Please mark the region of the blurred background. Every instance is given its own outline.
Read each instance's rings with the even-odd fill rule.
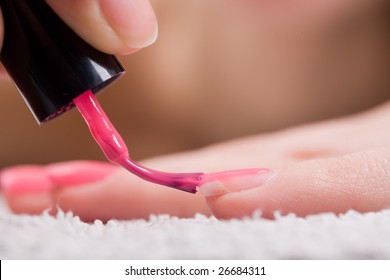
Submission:
[[[341,116],[361,111],[386,101],[390,95],[390,24],[390,1],[374,0],[370,1],[350,0],[315,1],[307,0],[285,1],[225,0],[177,0],[163,1],[153,0],[153,4],[159,21],[159,37],[155,44],[135,54],[120,58],[127,70],[125,76],[99,96],[101,104],[128,145],[132,156],[137,160],[158,155],[197,148],[246,135],[272,131],[295,125]],[[6,80],[0,82],[0,126],[1,130],[0,151],[0,167],[18,164],[39,164],[65,160],[86,159],[106,160],[92,138],[82,118],[75,109],[54,120],[39,127],[11,82]]]

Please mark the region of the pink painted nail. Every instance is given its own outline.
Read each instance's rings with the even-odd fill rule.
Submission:
[[[48,192],[52,189],[53,185],[48,177],[45,169],[41,166],[27,165],[22,165],[24,166],[19,166],[7,168],[2,170],[0,174],[0,185],[4,192],[12,194],[39,193]]]
[[[206,174],[203,181],[204,183],[197,189],[205,196],[211,196],[222,195],[228,193],[241,191],[258,187],[263,186],[266,184],[274,177],[275,173],[274,171],[267,169],[247,169],[245,170],[236,170],[218,173]]]
[[[102,180],[106,178],[118,170],[118,167],[112,164],[102,162],[92,161],[70,161],[68,162],[56,163],[48,165],[46,168],[49,177],[51,181],[57,188],[66,187],[74,187],[95,182]]]
[[[69,162],[57,163],[44,166],[30,165],[26,165],[7,168],[1,171],[0,176],[0,185],[4,192],[11,194],[42,193],[51,191],[55,188],[74,187],[91,183],[102,180],[115,172],[118,168],[111,164],[101,162],[87,161],[71,161]]]

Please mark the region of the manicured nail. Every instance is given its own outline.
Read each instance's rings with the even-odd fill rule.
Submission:
[[[36,193],[40,193],[49,192],[53,186],[43,166],[23,165],[25,166],[19,166],[7,168],[2,170],[0,174],[0,185],[5,193],[14,194]]]
[[[46,167],[46,170],[51,182],[58,188],[71,187],[75,187],[103,180],[118,170],[118,167],[112,164],[102,162],[88,161],[71,161],[59,163],[51,164]]]
[[[218,173],[205,174],[203,181],[205,183],[198,187],[199,192],[200,192],[205,196],[211,196],[222,195],[228,193],[241,191],[254,188],[263,186],[266,184],[274,177],[275,173],[274,171],[267,169],[249,169],[245,170],[236,170]]]

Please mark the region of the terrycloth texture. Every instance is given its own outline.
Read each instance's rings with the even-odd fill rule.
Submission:
[[[0,259],[7,259],[390,259],[390,210],[374,213],[362,214],[351,212],[338,217],[332,214],[315,215],[304,219],[292,215],[280,217],[273,221],[254,217],[250,219],[240,220],[222,221],[198,215],[190,219],[182,219],[166,216],[151,216],[149,220],[111,221],[104,225],[100,220],[92,224],[84,223],[70,213],[59,213],[57,217],[51,217],[45,213],[39,216],[17,216],[0,209]]]

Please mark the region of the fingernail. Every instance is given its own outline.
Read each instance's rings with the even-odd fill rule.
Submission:
[[[147,47],[155,42],[158,36],[158,26],[156,23],[154,30],[151,34],[150,37],[143,41],[142,41],[137,44],[133,44],[133,46],[131,47],[140,48]]]
[[[205,197],[212,196],[223,195],[228,193],[241,191],[255,188],[263,186],[266,184],[274,177],[275,173],[274,171],[267,169],[250,169],[246,170],[237,170],[225,172],[208,174],[209,175],[205,175],[205,183],[198,188],[199,192],[201,192]]]
[[[68,161],[70,162],[57,163],[48,165],[46,168],[49,177],[52,183],[58,188],[71,187],[75,187],[103,180],[111,175],[118,170],[118,167],[112,164],[102,162],[86,161]]]
[[[150,45],[156,40],[158,33],[157,21],[152,7],[149,1],[141,0],[125,1],[127,0],[101,0],[99,3],[101,11],[105,18],[108,24],[112,29],[122,40],[129,48],[136,49],[143,48]]]
[[[53,186],[44,168],[40,166],[19,166],[7,168],[1,171],[0,176],[0,185],[5,193],[16,194],[34,193],[38,193],[49,192]]]
[[[123,40],[126,46],[123,50],[122,49],[121,55],[127,55],[135,52],[152,44],[156,41],[158,34],[158,28],[156,24],[156,27],[153,33],[151,33],[151,36],[146,38],[147,39],[142,38],[138,39],[134,38],[130,38],[130,39],[122,37]]]
[[[122,54],[125,55],[125,54],[134,52],[134,50],[138,50],[146,47],[154,43],[156,40],[158,36],[158,25],[156,24],[154,29],[153,32],[151,32],[149,37],[144,38],[144,36],[133,37],[127,38],[129,37],[121,36],[121,37],[125,42],[128,46],[129,48],[128,50],[123,52]]]
[[[2,170],[0,174],[0,185],[5,193],[14,194],[42,193],[49,192],[56,188],[74,187],[91,183],[103,180],[115,172],[118,168],[111,164],[101,162],[87,161],[68,161],[70,162],[57,163],[44,166],[26,165],[7,168]]]

